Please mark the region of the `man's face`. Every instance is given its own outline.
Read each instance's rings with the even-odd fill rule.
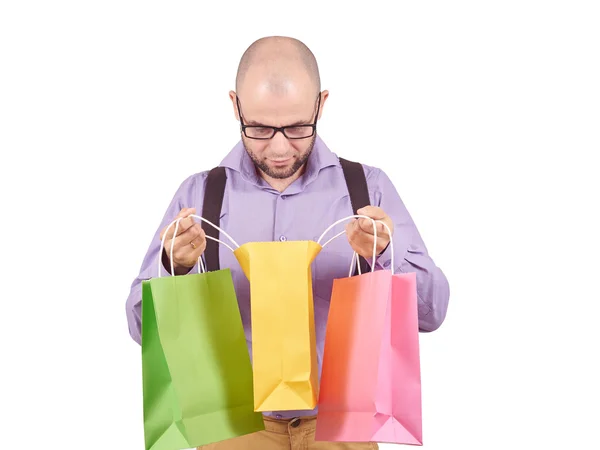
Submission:
[[[318,101],[318,94],[313,91],[304,92],[292,89],[283,93],[274,93],[266,89],[253,91],[243,91],[238,98],[240,106],[241,117],[244,125],[280,127],[290,125],[314,124]],[[270,139],[264,140],[250,139],[242,133],[242,140],[246,150],[256,166],[266,175],[275,179],[285,179],[291,177],[301,169],[306,162],[314,146],[316,135],[302,139],[289,139],[279,131]]]

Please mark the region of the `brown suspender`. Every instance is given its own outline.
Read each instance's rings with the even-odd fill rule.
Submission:
[[[226,175],[224,167],[215,167],[209,173],[206,181],[202,217],[219,227],[221,209],[223,201],[226,182]],[[207,271],[214,271],[219,270],[219,244],[211,239],[207,239],[205,252],[204,253]],[[219,232],[214,228],[205,222],[201,223],[206,235],[215,238],[219,238]]]
[[[347,186],[354,215],[357,215],[357,210],[369,205],[370,203],[368,188],[362,164],[350,161],[340,158],[340,162],[342,167]],[[365,259],[361,256],[359,257],[361,272],[365,273],[369,271],[369,266]],[[357,276],[358,272],[356,268],[354,274]]]
[[[226,181],[226,175],[224,167],[215,167],[209,173],[207,178],[203,204],[202,217],[219,227],[221,209],[224,196]],[[353,214],[357,215],[357,210],[370,204],[369,194],[366,179],[362,165],[339,157],[348,190],[353,211]],[[204,253],[207,269],[209,271],[219,270],[219,244],[211,239],[207,239],[206,248]],[[219,232],[209,225],[202,221],[202,226],[206,234],[214,238],[219,238]],[[360,256],[360,262],[362,273],[370,271],[368,264],[364,258]]]

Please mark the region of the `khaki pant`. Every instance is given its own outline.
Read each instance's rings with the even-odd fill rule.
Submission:
[[[264,416],[265,430],[231,439],[199,447],[198,450],[298,450],[376,450],[380,447],[375,443],[369,442],[356,443],[340,442],[315,442],[316,416],[304,417],[294,419],[282,420]]]

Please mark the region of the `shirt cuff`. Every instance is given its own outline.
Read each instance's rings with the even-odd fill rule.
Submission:
[[[170,261],[166,253],[166,250],[163,250],[163,252],[161,260],[162,269],[161,270],[161,277],[168,276],[172,276],[171,272]],[[186,275],[191,273],[195,273],[197,269],[197,265],[196,265],[192,267],[184,274]]]
[[[389,243],[384,251],[377,256],[375,262],[375,270],[389,270],[391,265],[391,255],[392,257],[391,251]],[[371,268],[373,267],[372,258],[367,258],[366,260]]]

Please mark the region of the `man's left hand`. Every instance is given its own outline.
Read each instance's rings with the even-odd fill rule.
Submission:
[[[373,222],[365,217],[351,221],[346,227],[346,233],[350,244],[354,251],[364,258],[372,258],[373,254],[374,236]],[[374,206],[367,206],[357,211],[358,215],[362,215],[384,222],[390,229],[393,233],[393,221],[381,208]],[[377,223],[377,247],[376,254],[379,255],[386,248],[390,241],[390,237],[386,228],[381,223]]]

